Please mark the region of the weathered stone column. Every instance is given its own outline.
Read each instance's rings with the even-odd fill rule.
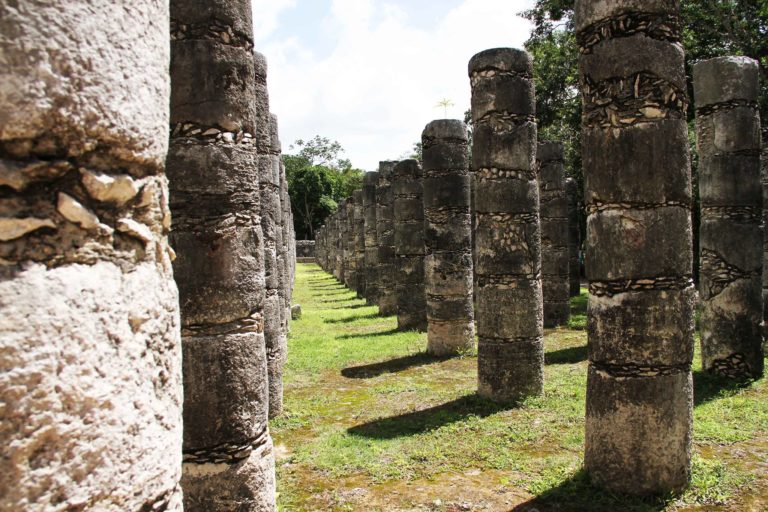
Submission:
[[[379,313],[384,316],[397,314],[397,305],[395,291],[395,261],[394,238],[394,222],[393,199],[391,187],[391,175],[397,161],[383,161],[379,163],[378,180],[376,188],[376,212],[378,255],[378,299]]]
[[[355,230],[356,226],[354,212],[355,214],[355,205],[353,197],[348,197],[345,203],[345,212],[346,216],[345,223],[346,228],[345,249],[345,258],[347,271],[345,275],[345,285],[351,290],[357,290],[357,264],[355,248]]]
[[[282,306],[279,293],[281,268],[279,258],[282,243],[281,224],[280,183],[279,167],[280,161],[280,142],[278,137],[277,126],[272,120],[268,110],[270,105],[257,101],[257,111],[258,121],[266,123],[268,129],[257,129],[257,147],[264,147],[266,152],[260,152],[258,157],[259,161],[261,224],[264,242],[266,294],[264,304],[264,331],[267,359],[269,395],[269,417],[274,417],[282,413],[282,368],[285,358],[286,345],[282,330]],[[257,74],[257,86],[261,83],[266,83],[266,61],[256,52]],[[267,138],[266,144],[260,139]],[[263,78],[259,79],[261,75],[263,71]]]
[[[362,190],[353,190],[354,210],[354,249],[357,273],[357,282],[356,291],[359,298],[365,298],[365,222],[363,200]]]
[[[427,331],[426,300],[424,289],[424,256],[425,252],[424,235],[424,212],[422,178],[422,168],[416,160],[406,160],[398,163],[393,169],[391,181],[394,211],[394,239],[396,259],[395,268],[395,280],[398,329]]]
[[[510,48],[484,50],[469,61],[469,74],[472,86],[472,115],[474,124],[472,162],[475,179],[475,205],[476,217],[475,252],[477,281],[478,375],[478,394],[498,401],[516,401],[528,396],[541,394],[543,385],[543,349],[540,221],[539,216],[539,189],[536,173],[536,135],[534,91],[531,56],[524,51]]]
[[[465,124],[457,120],[436,120],[427,125],[422,134],[423,156],[423,182],[425,261],[425,288],[428,324],[428,352],[434,355],[448,355],[471,349],[474,345],[474,323],[472,297],[472,287],[473,275],[470,224],[470,181],[467,158],[467,133]]]
[[[173,278],[167,236],[170,225],[164,164],[167,142],[169,87],[168,8],[165,2],[147,0],[136,2],[128,9],[110,9],[96,2],[37,2],[22,0],[0,3],[0,260],[0,457],[0,509],[6,511],[37,510],[181,510],[181,359],[177,291]]]
[[[730,378],[760,378],[763,372],[762,331],[761,326],[763,313],[762,292],[763,259],[762,188],[760,173],[760,121],[757,101],[759,94],[758,62],[746,57],[721,57],[699,62],[693,66],[693,82],[695,95],[697,144],[699,156],[700,224],[700,275],[702,368]]]
[[[378,272],[378,257],[377,224],[376,217],[377,213],[376,186],[378,179],[378,172],[366,172],[363,179],[362,193],[363,197],[364,219],[365,238],[364,242],[365,246],[365,261],[366,301],[370,304],[377,304],[379,295]]]
[[[542,142],[538,144],[537,159],[540,199],[542,280],[544,327],[554,327],[567,324],[570,314],[570,297],[568,235],[568,206],[565,192],[564,155],[562,142]]]
[[[691,183],[685,115],[687,106],[683,48],[680,44],[679,1],[606,0],[599,2],[577,0],[575,18],[577,39],[580,50],[579,69],[584,108],[582,132],[587,222],[586,267],[590,293],[588,311],[589,360],[586,413],[585,467],[593,482],[612,491],[633,494],[661,494],[682,489],[689,483],[691,451],[694,291],[692,276]]]
[[[768,266],[768,127],[764,127],[762,131],[761,170],[763,209],[763,227],[764,231],[763,246],[763,265],[762,288],[763,310],[763,350],[765,351],[768,347],[768,335],[766,325],[768,318],[768,273],[766,269]]]
[[[580,245],[579,212],[579,203],[578,184],[574,178],[567,178],[565,184],[568,213],[568,242],[569,296],[571,297],[580,295],[580,275],[579,252]]]
[[[285,167],[280,156],[279,160],[281,219],[281,243],[278,255],[278,261],[281,271],[279,275],[279,294],[282,306],[281,325],[281,342],[284,349],[280,367],[281,375],[287,352],[287,338],[291,316],[290,312],[293,288],[295,261],[295,238],[289,193]],[[277,125],[276,117],[273,122]]]
[[[170,239],[178,255],[173,268],[180,290],[184,375],[184,460],[183,471],[184,505],[186,511],[275,510],[274,458],[267,421],[268,385],[263,312],[265,293],[264,254],[260,214],[259,163],[253,135],[257,120],[255,65],[252,49],[251,4],[246,0],[171,0],[171,80],[171,143],[167,161],[174,226]]]

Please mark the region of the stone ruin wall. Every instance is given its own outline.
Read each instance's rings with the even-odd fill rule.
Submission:
[[[580,213],[579,201],[578,184],[576,180],[568,177],[565,181],[566,196],[568,213],[568,263],[569,285],[569,296],[572,297],[580,295],[580,273],[579,250],[581,243],[581,236],[579,224],[579,211]]]
[[[4,404],[0,429],[0,456],[4,461],[0,479],[0,510],[181,510],[182,399],[178,296],[171,265],[174,254],[167,241],[170,225],[167,181],[164,174],[170,97],[168,7],[165,2],[150,0],[133,3],[130,10],[106,8],[95,2],[1,2],[0,6],[0,289],[0,395]]]
[[[376,187],[378,180],[378,172],[367,172],[363,177],[362,193],[363,199],[364,221],[365,271],[366,291],[365,298],[368,304],[378,304],[379,291],[378,268],[377,219],[376,221],[377,211]]]
[[[582,145],[587,219],[586,268],[589,283],[589,363],[586,406],[585,469],[594,483],[615,492],[638,494],[661,494],[686,488],[690,478],[691,458],[693,324],[695,292],[692,279],[691,179],[686,124],[686,80],[680,36],[679,1],[604,0],[600,2],[577,0],[575,12],[576,37],[579,48],[579,76],[583,102]]]

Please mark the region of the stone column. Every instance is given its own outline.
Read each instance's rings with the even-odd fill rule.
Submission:
[[[575,14],[576,34],[580,51],[579,70],[584,109],[582,131],[587,223],[586,268],[590,294],[588,310],[589,361],[586,411],[585,468],[594,483],[611,491],[632,494],[662,494],[683,489],[690,482],[694,292],[692,275],[691,182],[685,114],[687,106],[683,48],[680,44],[679,2],[666,0],[607,0],[600,2],[577,0]]]
[[[354,246],[357,274],[357,283],[356,291],[359,298],[365,298],[365,222],[362,190],[355,190],[353,193],[354,207]]]
[[[358,270],[357,272],[357,254],[355,246],[355,235],[357,228],[357,217],[355,217],[358,210],[354,195],[347,198],[347,252],[346,256],[347,260],[347,267],[349,270],[347,276],[347,288],[357,291]]]
[[[284,348],[280,362],[280,370],[282,379],[282,370],[288,351],[288,325],[291,319],[291,297],[293,293],[293,269],[296,261],[295,236],[293,230],[293,218],[291,214],[291,199],[288,194],[288,183],[285,173],[285,165],[282,158],[282,148],[278,139],[277,148],[280,174],[280,203],[281,213],[280,226],[281,230],[279,239],[280,245],[278,249],[278,267],[280,267],[280,273],[278,277],[278,293],[282,310],[280,318],[280,342]],[[277,116],[272,116],[272,122],[275,127],[273,139],[277,138]]]
[[[258,147],[265,147],[265,152],[259,154],[261,225],[263,233],[265,260],[266,294],[264,304],[264,331],[266,348],[269,392],[269,416],[274,417],[282,413],[282,368],[285,359],[286,343],[282,330],[283,307],[280,295],[281,268],[279,255],[281,251],[282,241],[280,190],[280,144],[276,124],[268,112],[269,105],[257,102],[258,121],[266,123],[267,129],[257,129],[256,139]],[[259,77],[259,63],[264,61],[256,52],[257,77]],[[266,83],[266,64],[263,68],[264,76],[262,80],[257,79],[257,87],[260,82]],[[266,136],[267,142],[261,141]]]
[[[476,217],[475,250],[477,282],[478,376],[478,393],[493,400],[510,402],[541,393],[543,385],[543,349],[540,221],[539,216],[539,189],[536,174],[536,132],[532,58],[524,51],[510,48],[484,50],[469,61],[469,74],[472,86],[472,115],[474,123],[472,165],[475,177],[475,205]]]
[[[758,62],[746,57],[721,57],[699,62],[693,66],[697,141],[699,157],[700,223],[700,275],[702,368],[730,378],[761,378],[763,371],[763,359],[761,326],[763,314],[762,293],[763,256],[762,191],[760,172],[760,121],[757,100],[759,96]]]
[[[365,261],[366,301],[370,304],[377,304],[379,292],[378,277],[378,250],[376,218],[377,213],[376,204],[376,186],[378,179],[378,172],[366,172],[363,178],[362,194],[363,198],[365,239],[364,238],[365,250]]]
[[[763,226],[764,230],[763,247],[763,265],[762,288],[763,310],[763,350],[768,349],[768,335],[766,327],[766,320],[768,320],[768,272],[765,271],[768,266],[768,126],[762,130],[761,172],[763,208]]]
[[[185,511],[211,511],[241,509],[264,511],[275,510],[274,456],[267,422],[268,384],[264,329],[265,272],[260,213],[259,166],[254,135],[257,121],[255,63],[252,53],[251,4],[246,0],[171,0],[171,119],[172,135],[167,161],[174,226],[171,239],[178,255],[173,267],[180,293],[182,327],[184,390],[184,460],[182,481]]]
[[[391,174],[397,162],[389,161],[379,162],[378,180],[376,190],[376,212],[378,255],[378,299],[379,313],[384,316],[397,314],[397,305],[395,293],[395,261],[394,238],[394,221],[393,200],[391,186]]]
[[[167,146],[169,89],[168,8],[165,2],[147,0],[132,3],[130,9],[107,9],[93,2],[37,2],[24,0],[0,3],[0,293],[0,459],[0,510],[181,510],[181,360],[177,289],[174,285],[167,236],[170,226],[164,163]]]
[[[345,238],[345,233],[344,220],[342,216],[342,209],[346,208],[345,207],[343,202],[338,208],[334,215],[335,221],[335,238],[336,260],[336,272],[335,276],[340,283],[344,284],[345,274],[344,262]]]
[[[400,330],[427,331],[426,300],[424,289],[424,213],[422,179],[422,168],[416,160],[406,160],[400,162],[394,167],[391,181],[394,211],[394,239],[396,259],[395,268],[395,282],[398,326]]]
[[[467,133],[465,124],[457,120],[436,120],[427,125],[422,134],[423,156],[423,182],[425,261],[425,288],[428,324],[428,352],[438,356],[455,354],[474,347],[474,323],[472,297],[472,287],[473,275],[470,226],[470,181],[467,158]]]
[[[568,213],[568,238],[569,296],[571,297],[580,295],[580,266],[579,261],[580,233],[578,217],[579,215],[579,203],[578,184],[574,178],[567,178],[565,184]]]
[[[542,142],[538,144],[537,159],[540,201],[541,235],[541,265],[544,320],[544,327],[555,327],[567,324],[570,314],[569,250],[568,237],[568,208],[565,190],[564,161],[563,145],[559,142]]]

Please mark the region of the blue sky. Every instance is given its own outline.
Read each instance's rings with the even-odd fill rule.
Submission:
[[[420,137],[423,127],[433,119],[444,117],[443,109],[435,107],[438,101],[446,97],[456,104],[448,110],[448,117],[461,118],[468,107],[470,91],[466,68],[469,57],[487,48],[502,46],[521,47],[531,29],[529,23],[515,15],[532,4],[532,0],[253,0],[256,49],[266,55],[269,63],[269,82],[271,110],[278,115],[284,152],[290,152],[290,144],[297,139],[323,135],[339,141],[355,166],[373,171],[380,160],[395,159],[404,155]]]

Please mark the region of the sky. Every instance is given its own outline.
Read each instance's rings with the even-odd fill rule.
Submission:
[[[472,55],[485,49],[504,46],[521,48],[531,29],[530,23],[517,14],[533,5],[533,0],[252,0],[256,50],[267,56],[270,108],[279,118],[279,129],[284,153],[291,153],[290,146],[298,139],[308,139],[320,135],[339,142],[354,166],[366,170],[376,170],[379,161],[400,159],[408,156],[426,124],[432,120],[446,117],[446,112],[436,104],[446,98],[455,104],[447,109],[447,117],[463,119],[463,113],[469,109],[470,93],[467,65]]]

